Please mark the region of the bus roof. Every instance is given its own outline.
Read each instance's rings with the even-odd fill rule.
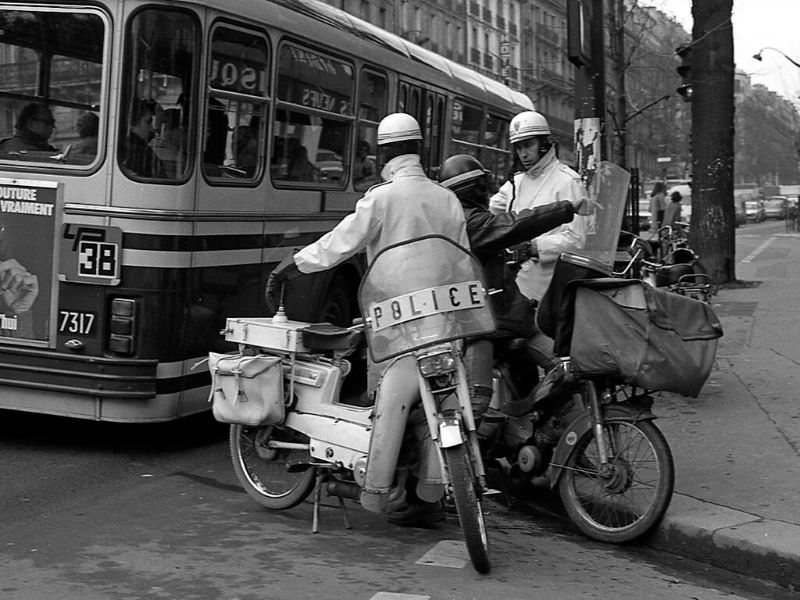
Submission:
[[[318,0],[267,0],[349,33],[363,40],[380,46],[403,57],[431,67],[471,87],[476,87],[486,95],[523,109],[534,109],[534,104],[528,96],[445,57],[339,9]]]

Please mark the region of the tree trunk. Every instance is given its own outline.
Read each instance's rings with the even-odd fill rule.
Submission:
[[[614,133],[612,144],[613,150],[613,161],[620,166],[627,169],[627,101],[625,77],[625,54],[624,7],[623,0],[612,0],[609,15],[609,20],[611,39],[612,67],[615,87],[615,96],[613,121]]]
[[[734,166],[734,101],[733,94],[734,72],[732,26],[731,21],[733,0],[693,0],[692,7],[693,20],[691,66],[692,78],[692,196],[691,243],[704,262],[714,283],[723,283],[735,280],[735,216],[733,196]]]

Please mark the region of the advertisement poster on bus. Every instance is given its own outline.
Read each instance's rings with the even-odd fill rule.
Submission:
[[[0,342],[42,346],[50,346],[55,343],[56,273],[58,250],[56,235],[60,230],[61,214],[61,189],[56,182],[9,179],[0,178]]]

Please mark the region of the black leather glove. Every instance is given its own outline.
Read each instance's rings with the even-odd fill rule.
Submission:
[[[506,249],[506,263],[511,266],[519,266],[531,258],[531,246],[530,242],[523,242]]]
[[[281,291],[284,284],[302,275],[295,263],[293,255],[287,255],[273,270],[270,274],[267,281],[265,293],[265,298],[268,309],[275,312],[281,303],[282,297]]]

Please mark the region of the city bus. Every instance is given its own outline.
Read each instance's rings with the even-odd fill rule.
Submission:
[[[220,334],[227,316],[265,316],[264,285],[270,271],[287,254],[318,238],[349,213],[365,190],[380,180],[376,156],[376,126],[384,115],[400,110],[417,116],[424,133],[423,163],[430,177],[445,157],[458,151],[473,154],[497,175],[505,175],[511,163],[507,137],[508,122],[517,111],[534,108],[528,96],[317,0],[93,0],[89,2],[0,2],[0,408],[115,422],[164,422],[208,409],[208,372],[200,363],[209,351],[230,351]],[[357,257],[329,273],[297,279],[286,294],[289,318],[349,324],[358,313],[356,294],[364,259]]]

